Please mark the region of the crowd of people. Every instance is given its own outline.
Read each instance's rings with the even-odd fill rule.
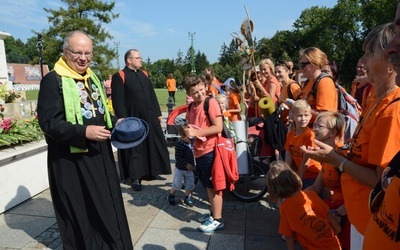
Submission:
[[[256,67],[248,72],[248,81],[240,87],[232,77],[221,83],[209,67],[203,76],[187,76],[183,84],[192,103],[187,110],[186,123],[180,130],[181,140],[177,145],[173,186],[167,198],[169,204],[175,205],[175,193],[185,184],[185,205],[193,206],[194,170],[207,192],[211,212],[200,217],[198,231],[207,232],[224,229],[222,192],[215,190],[214,150],[218,136],[227,124],[254,117],[265,118],[268,114],[258,104],[263,98],[286,111],[281,113],[281,119],[288,130],[285,140],[283,159],[272,162],[266,178],[270,200],[276,203],[281,213],[279,231],[286,241],[288,249],[294,249],[295,241],[307,249],[400,249],[400,172],[396,155],[400,150],[400,137],[396,134],[400,126],[400,38],[400,7],[399,3],[394,23],[381,24],[369,32],[363,43],[363,54],[356,66],[357,74],[352,84],[351,92],[362,107],[361,119],[347,148],[344,141],[345,119],[338,109],[338,95],[339,73],[336,66],[323,51],[316,47],[305,48],[300,51],[298,64],[303,76],[308,79],[304,84],[297,83],[292,61],[279,61],[275,64],[270,58],[263,58]],[[159,104],[147,73],[142,68],[142,57],[137,49],[128,50],[125,54],[126,67],[112,76],[111,81],[113,114],[107,107],[107,95],[98,78],[90,68],[93,54],[92,41],[88,35],[80,31],[73,31],[65,37],[62,49],[63,54],[52,71],[42,79],[38,102],[38,118],[48,144],[48,163],[50,190],[64,249],[132,249],[132,242],[122,199],[120,184],[121,179],[131,184],[133,189],[139,193],[142,189],[141,180],[157,178],[161,174],[172,174],[169,155],[160,123],[162,118]],[[171,73],[167,81],[169,95],[175,103],[176,82]],[[116,169],[111,142],[118,146],[119,174]],[[370,191],[385,192],[379,201]],[[216,97],[208,99],[206,111],[204,105],[207,96]],[[332,76],[321,78],[322,73]]]

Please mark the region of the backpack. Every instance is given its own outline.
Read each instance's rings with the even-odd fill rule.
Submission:
[[[211,87],[212,86],[216,89],[218,90],[219,94],[222,94],[227,95],[227,93],[219,86],[213,83],[211,83]]]
[[[229,126],[229,128],[224,121],[224,117],[222,114],[221,119],[222,117],[223,131],[222,129],[221,135],[222,137],[227,138],[234,139],[232,140],[236,143],[238,140],[235,132],[233,128]],[[208,112],[209,108],[209,102],[211,97],[209,96],[205,98],[204,105],[203,104],[204,111],[206,115],[210,122],[211,124],[211,120]],[[193,102],[189,104],[188,109],[189,110],[190,110],[193,104]]]
[[[316,101],[316,96],[318,85],[321,79],[327,77],[331,78],[334,83],[337,90],[338,96],[338,106],[337,111],[344,116],[346,122],[346,126],[344,136],[344,141],[349,143],[357,126],[359,121],[362,108],[357,102],[357,100],[352,96],[340,85],[335,83],[330,75],[325,73],[321,73],[317,78],[314,84],[311,92],[307,95],[306,100],[308,99],[310,95],[313,95]]]

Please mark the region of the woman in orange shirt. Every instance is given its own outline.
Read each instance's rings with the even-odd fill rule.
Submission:
[[[263,98],[264,97],[268,97],[272,98],[273,102],[276,103],[279,98],[281,91],[281,85],[275,76],[275,70],[274,63],[269,59],[264,59],[259,62],[259,66],[260,72],[263,77],[263,81],[259,80],[258,78],[254,83],[254,85],[256,89],[256,94],[259,99]],[[257,103],[256,108],[258,108],[258,116],[261,116],[262,113],[260,108],[259,108]]]
[[[171,97],[173,98],[173,102],[175,103],[175,99],[176,85],[176,80],[174,78],[172,73],[169,73],[166,82],[167,90],[168,88],[169,97]]]
[[[281,114],[281,118],[287,126],[291,118],[289,118],[289,108],[286,102],[287,99],[291,99],[295,102],[301,95],[301,86],[294,80],[289,77],[290,72],[289,67],[285,61],[280,61],[282,62],[278,62],[275,66],[275,73],[277,80],[281,83],[282,87],[282,90],[278,101],[279,105],[285,109]]]
[[[368,208],[369,194],[379,180],[384,169],[399,149],[400,141],[398,134],[400,127],[400,102],[391,102],[400,96],[400,90],[396,85],[395,79],[397,75],[388,57],[384,55],[383,49],[396,34],[396,30],[393,24],[384,24],[373,29],[366,38],[363,45],[364,54],[361,59],[366,67],[368,80],[375,87],[375,95],[367,105],[363,113],[358,126],[353,136],[349,155],[343,155],[337,152],[330,146],[316,140],[317,148],[311,149],[302,148],[303,152],[315,160],[335,166],[342,173],[341,178],[342,189],[348,217],[352,225],[351,230],[351,249],[362,249],[363,237],[368,222],[371,217],[371,213]]]
[[[308,79],[303,86],[301,98],[306,100],[312,108],[312,114],[313,118],[310,123],[312,123],[318,114],[323,111],[337,111],[338,107],[338,96],[336,88],[334,83],[331,78],[327,77],[322,78],[318,84],[317,90],[315,96],[312,94],[313,86],[317,78],[321,75],[323,67],[328,64],[328,60],[326,54],[318,48],[314,47],[310,47],[300,51],[299,65],[303,73],[303,76]]]

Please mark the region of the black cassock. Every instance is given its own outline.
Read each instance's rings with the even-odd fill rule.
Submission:
[[[130,149],[119,150],[118,161],[123,179],[128,177],[127,174],[132,179],[141,179],[142,177],[153,176],[160,174],[171,174],[169,154],[163,132],[158,117],[162,115],[156,95],[152,84],[147,75],[145,75],[141,69],[136,71],[125,67],[123,70],[125,79],[123,80],[118,72],[113,75],[111,84],[112,88],[112,101],[115,114],[118,118],[135,117],[145,120],[149,125],[149,133],[146,139],[139,145],[134,148]]]
[[[85,126],[90,125],[100,125],[105,126],[104,117],[100,110],[103,103],[87,99],[94,104],[96,117],[89,115],[90,110],[81,105],[83,110],[87,117],[83,117],[83,125],[76,125],[66,122],[62,94],[59,83],[60,79],[54,71],[46,75],[41,82],[38,103],[38,116],[41,127],[45,134],[48,145],[48,170],[50,189],[58,225],[61,234],[64,249],[132,249],[132,243],[123,203],[122,196],[113,154],[109,140],[102,142],[87,140],[85,136]],[[70,153],[70,145],[89,150],[85,153]],[[86,88],[82,91],[90,93]]]

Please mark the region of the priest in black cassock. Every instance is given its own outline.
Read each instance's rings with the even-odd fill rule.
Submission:
[[[142,190],[141,179],[155,178],[158,174],[171,174],[170,160],[165,138],[161,127],[162,115],[156,95],[152,84],[146,72],[141,69],[142,65],[142,59],[138,50],[132,49],[125,53],[125,58],[126,67],[113,75],[111,84],[112,94],[112,103],[115,114],[118,118],[135,117],[145,120],[150,125],[149,133],[146,139],[139,145],[131,149],[124,149],[118,150],[118,162],[120,169],[121,179],[130,178],[133,190],[138,191]]]
[[[50,190],[55,213],[63,244],[63,249],[133,249],[129,228],[125,212],[117,171],[110,141],[111,130],[117,119],[111,115],[106,105],[106,95],[101,83],[90,67],[93,55],[91,38],[81,31],[75,31],[70,33],[65,37],[63,47],[63,55],[56,63],[53,70],[41,80],[37,107],[39,123],[44,133],[48,147],[48,170]]]

